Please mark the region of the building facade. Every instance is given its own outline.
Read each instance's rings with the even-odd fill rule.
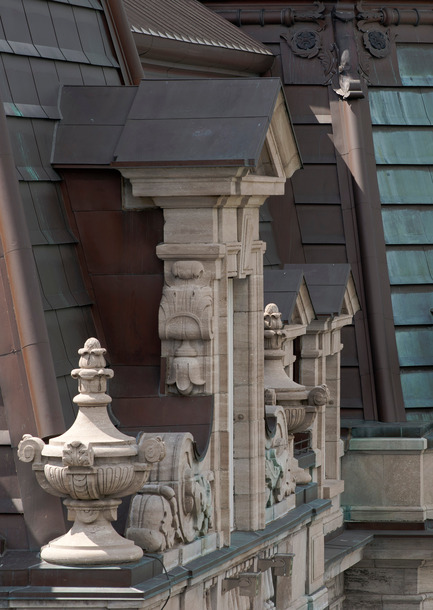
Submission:
[[[2,483],[0,495],[1,603],[5,608],[88,608],[253,609],[433,608],[431,540],[432,496],[431,399],[433,355],[430,346],[432,291],[430,224],[433,212],[431,166],[433,4],[429,2],[273,2],[170,0],[1,0],[0,92],[3,100],[0,215],[2,348],[0,362]],[[153,466],[139,492],[103,509],[134,551],[117,563],[110,535],[92,542],[92,517],[73,502],[103,502],[110,494],[108,480],[120,463],[117,442]],[[109,414],[89,425],[87,394]],[[79,491],[78,478],[92,476],[100,468],[97,491]],[[69,529],[59,496],[64,497],[73,526],[66,545],[55,540]],[[162,449],[157,460],[142,448],[156,440]],[[53,480],[53,467],[65,481],[53,497]],[[85,359],[95,362],[97,383],[90,379]],[[100,376],[111,378],[105,395]],[[104,366],[100,345],[107,349]]]

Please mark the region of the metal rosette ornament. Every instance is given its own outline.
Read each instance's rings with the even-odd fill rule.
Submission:
[[[51,439],[47,445],[40,438],[24,435],[17,452],[21,461],[32,462],[38,482],[44,490],[53,495],[65,498],[64,503],[68,511],[68,519],[74,522],[72,528],[64,535],[48,543],[41,551],[41,558],[48,562],[64,565],[104,565],[138,561],[142,556],[142,550],[131,541],[124,538],[115,531],[111,524],[117,517],[117,510],[122,498],[138,491],[148,479],[152,465],[165,457],[165,446],[160,437],[148,437],[139,442],[116,429],[106,410],[112,398],[107,393],[107,380],[113,377],[113,370],[106,368],[105,351],[97,339],[92,338],[87,340],[83,348],[78,351],[80,355],[79,368],[72,371],[71,376],[78,380],[79,394],[73,399],[79,408],[75,422],[62,436]]]

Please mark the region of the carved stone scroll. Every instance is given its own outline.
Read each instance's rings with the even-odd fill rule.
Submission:
[[[191,542],[209,531],[212,519],[212,498],[211,483],[214,474],[205,470],[195,457],[192,436],[188,433],[168,433],[163,436],[167,452],[166,458],[160,469],[156,468],[149,482],[134,497],[131,502],[126,532],[126,536],[148,552],[162,552],[179,544]]]
[[[166,284],[163,291],[159,314],[159,335],[164,344],[163,352],[167,355],[168,365],[166,382],[169,392],[187,395],[204,393],[211,389],[206,387],[206,375],[205,358],[207,350],[206,343],[210,342],[212,335],[212,291],[202,263],[194,260],[179,260],[172,264],[170,274],[166,274]]]

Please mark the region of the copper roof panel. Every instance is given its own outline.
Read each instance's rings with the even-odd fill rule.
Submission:
[[[26,43],[30,45],[33,43],[25,14],[22,4],[22,0],[2,0],[1,11],[1,19],[4,31],[5,39],[12,43]]]
[[[83,50],[77,25],[72,7],[68,5],[50,2],[49,8],[59,47],[66,59],[73,62],[89,63],[89,61]]]
[[[12,97],[12,101],[16,103],[33,104],[37,105],[40,103],[32,74],[30,62],[27,57],[8,55],[2,57],[5,70],[7,74],[8,82]]]
[[[44,59],[31,58],[30,61],[30,66],[34,81],[39,101],[42,107],[50,118],[61,118],[57,106],[59,91],[58,76],[54,62]]]
[[[433,282],[433,252],[431,248],[422,248],[422,247],[410,249],[406,248],[393,248],[389,247],[386,252],[387,258],[389,277],[391,284],[427,284]]]
[[[88,305],[92,303],[92,302],[86,290],[76,255],[75,247],[71,244],[63,244],[58,246],[68,286],[71,294],[76,302],[79,306]]]
[[[399,204],[403,203],[416,204],[433,204],[433,178],[432,167],[398,167],[377,167],[377,174],[381,200],[382,204]]]
[[[20,182],[20,192],[26,218],[30,239],[32,245],[43,244],[47,244],[47,239],[41,230],[35,209],[29,186],[29,183]]]
[[[264,45],[252,39],[236,27],[195,0],[147,0],[143,2],[139,0],[124,0],[125,8],[132,31],[158,37],[199,45],[205,45],[237,50],[265,55],[272,55]]]
[[[296,203],[340,203],[340,196],[337,170],[335,165],[316,165],[305,165],[302,170],[296,172],[291,178],[295,200]]]
[[[421,369],[403,370],[401,372],[401,377],[402,389],[406,408],[418,408],[433,407],[433,375],[430,369]]]
[[[433,210],[429,205],[418,209],[414,206],[407,208],[396,208],[387,206],[382,209],[382,217],[386,244],[433,244]]]
[[[433,139],[431,136],[431,129],[426,127],[398,128],[400,127],[376,127],[373,131],[373,136],[375,151],[376,162],[379,164],[393,164],[420,165],[431,164],[433,161]]]
[[[393,286],[391,294],[393,312],[395,325],[431,325],[433,322],[433,292],[430,285],[425,286]]]
[[[369,94],[370,111],[373,124],[392,125],[431,125],[433,121],[433,91],[426,89],[414,89],[404,90],[400,89],[370,89]]]
[[[398,63],[401,80],[403,85],[412,86],[426,85],[433,86],[433,76],[431,68],[433,61],[433,49],[431,44],[419,44],[396,44],[397,51]]]
[[[75,366],[74,363],[70,362],[67,356],[59,325],[56,311],[45,311],[45,319],[49,333],[51,350],[52,350],[56,376],[69,375],[71,367]]]
[[[24,13],[30,32],[30,36],[33,43],[37,48],[38,46],[54,48],[58,47],[56,36],[47,2],[42,0],[23,0]]]
[[[82,64],[80,67],[83,79],[83,84],[90,86],[102,86],[106,85],[105,75],[104,74],[103,67],[85,64]]]
[[[294,131],[299,144],[301,157],[304,163],[335,163],[335,149],[333,139],[332,129],[330,125],[296,125]]]
[[[400,366],[431,366],[433,361],[433,327],[409,327],[407,328],[396,328],[396,337]]]
[[[54,309],[77,306],[78,303],[74,297],[68,284],[61,252],[60,248],[52,245],[42,245],[33,247],[34,255],[41,283],[41,288],[43,293],[51,308]]]
[[[41,232],[45,239],[49,243],[74,243],[77,241],[70,232],[63,214],[63,206],[57,186],[50,182],[33,182],[28,184],[28,188],[32,199],[36,215]]]
[[[97,13],[83,8],[74,8],[73,12],[76,20],[83,51],[91,64],[103,65],[112,67],[113,63],[106,54],[106,50],[102,38],[102,30],[100,28],[100,24]]]
[[[336,243],[345,244],[345,239],[341,210],[341,206],[327,205],[298,205],[297,208],[298,219],[303,243]]]

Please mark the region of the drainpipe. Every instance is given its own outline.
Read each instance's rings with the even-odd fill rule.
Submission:
[[[358,55],[354,34],[354,4],[346,2],[338,2],[333,9],[333,21],[335,38],[339,51],[340,60],[339,73],[339,89],[334,88],[344,99],[339,101],[340,123],[343,132],[340,152],[352,176],[352,185],[364,286],[365,308],[370,338],[376,393],[378,417],[382,422],[405,422],[406,418],[400,376],[400,370],[396,342],[381,212],[381,204],[376,175],[377,171],[371,129],[371,119],[368,102],[365,96],[367,87],[359,78],[357,67]]]
[[[43,309],[40,294],[40,289],[23,206],[16,177],[16,169],[11,147],[3,104],[0,103],[0,236],[3,249],[8,281],[13,304],[19,339],[18,351],[21,350],[27,383],[32,403],[37,433],[43,439],[63,432],[65,427]]]
[[[103,4],[113,42],[115,46],[117,55],[122,67],[122,72],[125,78],[125,84],[130,85],[138,85],[144,77],[142,66],[140,60],[123,4],[123,0],[103,0]]]

